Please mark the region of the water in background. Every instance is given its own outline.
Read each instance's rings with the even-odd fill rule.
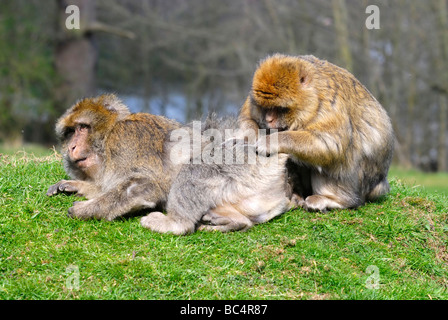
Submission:
[[[148,102],[143,98],[138,96],[120,96],[123,101],[129,108],[133,113],[140,112],[149,112],[156,115],[163,115],[169,118],[176,120],[180,122],[185,122],[186,118],[186,107],[187,103],[186,99],[183,95],[179,94],[172,94],[167,98],[163,99],[159,97],[150,98]],[[148,110],[148,105],[150,106],[150,110]]]
[[[157,96],[151,97],[148,102],[143,97],[135,95],[120,95],[120,97],[132,112],[149,112],[156,115],[163,115],[171,119],[184,123],[188,120],[193,120],[191,119],[187,119],[187,110],[188,102],[186,96],[180,93],[171,93],[171,94],[162,98]],[[238,106],[234,103],[226,101],[215,101],[209,97],[204,96],[201,103],[203,104],[204,114],[200,115],[194,115],[194,120],[199,120],[209,112],[215,112],[221,115],[237,114],[240,106]]]

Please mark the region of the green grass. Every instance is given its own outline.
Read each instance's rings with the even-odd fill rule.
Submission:
[[[382,202],[368,204],[356,210],[339,210],[324,214],[297,210],[289,212],[267,223],[256,226],[246,232],[222,233],[197,232],[188,236],[161,235],[142,228],[137,217],[110,222],[102,221],[81,221],[67,218],[66,213],[72,202],[80,199],[73,196],[59,195],[52,197],[44,196],[48,186],[65,177],[60,159],[54,156],[39,158],[20,156],[0,156],[0,299],[448,299],[448,263],[448,198],[440,194],[430,194],[420,188],[408,187],[396,178],[391,179],[392,192]],[[379,279],[366,271],[369,266],[377,266]],[[73,285],[79,271],[79,288]],[[379,288],[371,288],[372,278]]]
[[[448,173],[426,173],[413,169],[405,169],[398,167],[392,167],[390,171],[389,176],[398,177],[407,184],[418,187],[421,187],[429,192],[433,192],[441,193],[448,196]]]
[[[41,157],[48,156],[54,153],[54,149],[49,149],[38,144],[24,144],[24,145],[20,147],[16,147],[10,146],[3,144],[0,143],[0,154],[13,155],[17,153],[26,154],[31,154],[36,156],[37,157]]]

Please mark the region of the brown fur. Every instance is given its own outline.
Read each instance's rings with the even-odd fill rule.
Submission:
[[[239,117],[240,127],[245,130],[270,129],[277,129],[278,145],[268,144],[272,138],[268,136],[265,146],[258,141],[258,152],[262,154],[281,152],[290,154],[296,163],[297,171],[303,172],[305,181],[311,175],[311,185],[294,188],[304,200],[302,204],[306,209],[323,211],[334,208],[356,207],[368,201],[376,199],[389,191],[389,185],[386,179],[393,152],[393,131],[389,117],[379,103],[361,83],[348,71],[330,63],[312,56],[289,56],[276,54],[261,61],[254,75],[250,93],[241,109]],[[292,167],[290,163],[288,169],[291,175],[297,175]],[[300,180],[300,176],[293,179],[303,184]]]
[[[131,212],[164,204],[176,169],[169,160],[169,156],[163,146],[169,131],[180,126],[177,122],[158,116],[143,113],[131,114],[126,106],[113,95],[104,95],[94,98],[83,99],[70,108],[56,123],[56,133],[62,144],[62,151],[66,172],[74,180],[63,180],[50,187],[46,195],[50,196],[62,192],[73,192],[86,197],[88,201],[76,202],[69,210],[69,215],[83,219],[94,218],[111,220]]]

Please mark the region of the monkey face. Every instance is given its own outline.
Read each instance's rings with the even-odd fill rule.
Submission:
[[[87,168],[89,166],[90,158],[91,151],[88,142],[88,138],[90,134],[91,128],[89,124],[82,123],[78,123],[73,127],[67,128],[65,133],[66,139],[66,152],[71,162],[75,164],[78,168],[83,169]]]
[[[287,115],[289,111],[287,108],[275,107],[274,108],[262,109],[261,113],[262,117],[261,122],[262,125],[259,127],[266,129],[275,129],[279,131],[284,131],[289,129],[290,125],[287,120],[288,119]]]
[[[69,169],[77,175],[81,175],[85,178],[93,177],[98,170],[100,163],[101,163],[99,155],[93,150],[91,141],[92,131],[90,124],[79,122],[72,126],[65,128],[62,148],[64,155],[64,160]]]

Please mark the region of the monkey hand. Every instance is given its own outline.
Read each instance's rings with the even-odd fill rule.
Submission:
[[[279,144],[278,133],[272,133],[274,134],[263,136],[262,136],[257,140],[256,145],[256,151],[258,155],[265,156],[269,156],[274,154],[279,153]]]
[[[57,183],[49,187],[49,188],[46,194],[47,196],[51,196],[60,193],[71,193],[78,192],[78,190],[76,186],[71,183],[71,181],[66,180],[62,180]]]

